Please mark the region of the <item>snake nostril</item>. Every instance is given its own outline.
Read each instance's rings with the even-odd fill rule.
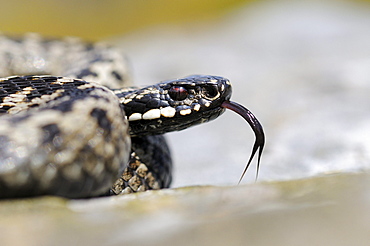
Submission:
[[[169,89],[168,93],[171,98],[172,99],[176,101],[180,101],[186,99],[188,95],[189,94],[186,88],[179,86],[174,86]]]

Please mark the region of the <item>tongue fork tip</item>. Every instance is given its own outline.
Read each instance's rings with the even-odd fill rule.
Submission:
[[[221,107],[229,109],[235,112],[241,116],[248,122],[252,129],[256,137],[252,152],[245,168],[238,183],[239,185],[243,178],[253,159],[258,149],[259,149],[257,163],[256,179],[254,180],[257,180],[258,174],[259,173],[260,161],[264,146],[265,142],[265,137],[262,126],[255,116],[248,109],[241,105],[237,103],[230,101],[224,101],[221,105]]]

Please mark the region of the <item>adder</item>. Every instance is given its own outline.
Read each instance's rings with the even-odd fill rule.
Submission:
[[[163,133],[180,130],[215,119],[227,109],[231,109],[242,116],[251,125],[256,137],[252,152],[241,178],[241,180],[258,150],[257,175],[265,140],[262,126],[252,113],[240,104],[230,101],[232,89],[229,80],[220,76],[196,75],[139,88],[130,84],[125,57],[119,49],[100,43],[93,44],[84,42],[76,38],[50,39],[34,34],[30,34],[20,37],[0,36],[0,75],[9,77],[0,78],[0,198],[23,197],[41,195],[53,195],[71,198],[79,198],[128,193],[169,187],[172,177],[172,162],[170,152]]]

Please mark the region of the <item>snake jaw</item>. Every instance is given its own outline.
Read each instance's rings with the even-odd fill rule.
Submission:
[[[257,164],[256,179],[257,180],[260,164],[261,157],[263,150],[265,142],[265,137],[262,125],[260,123],[257,119],[253,114],[253,113],[243,106],[235,102],[229,101],[224,101],[221,105],[221,107],[232,110],[241,116],[248,122],[252,129],[254,133],[256,138],[254,144],[250,157],[244,170],[238,183],[239,184],[243,178],[253,159],[258,149],[259,149],[258,156]]]
[[[125,94],[120,91],[115,92],[118,97],[123,97],[121,101],[130,125],[130,136],[163,134],[163,133],[182,130],[192,126],[204,123],[215,119],[225,111],[225,108],[220,107],[223,101],[229,101],[232,91],[231,84],[228,79],[219,76],[203,75],[193,75],[184,78],[166,81],[153,85]]]

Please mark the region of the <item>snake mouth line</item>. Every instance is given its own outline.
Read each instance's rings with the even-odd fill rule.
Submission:
[[[265,137],[262,125],[260,123],[257,119],[253,114],[253,113],[243,106],[235,102],[229,101],[224,101],[221,105],[221,107],[232,110],[241,116],[248,122],[252,129],[255,135],[255,140],[253,148],[250,157],[244,170],[238,183],[239,184],[243,178],[253,159],[258,149],[259,149],[257,163],[256,180],[257,180],[260,164],[261,157],[263,150],[265,142]]]

